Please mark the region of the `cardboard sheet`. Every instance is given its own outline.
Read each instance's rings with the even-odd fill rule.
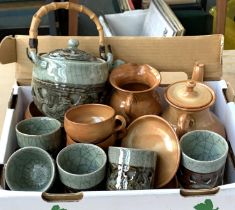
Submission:
[[[115,58],[118,58],[130,62],[142,64],[146,63],[156,68],[160,71],[167,71],[186,72],[190,79],[193,66],[195,62],[205,63],[205,80],[219,80],[222,75],[222,61],[223,35],[210,35],[208,36],[199,36],[166,38],[146,37],[106,37],[106,44],[110,44]],[[22,84],[30,84],[32,72],[32,62],[27,58],[26,51],[28,44],[28,36],[20,36],[16,36],[16,56],[17,54],[16,79]],[[47,36],[39,36],[39,53],[43,53],[48,52],[57,48],[66,48],[69,37]],[[79,40],[80,44],[79,48],[98,56],[98,37],[72,37]],[[11,57],[11,63],[14,57],[11,52],[3,51],[0,45],[0,55],[1,53],[0,62],[8,60],[4,57]],[[2,45],[9,40],[6,38]],[[15,41],[10,38],[11,42]]]

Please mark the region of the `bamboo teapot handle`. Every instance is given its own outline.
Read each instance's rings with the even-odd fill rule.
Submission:
[[[32,52],[36,52],[37,54],[38,42],[38,38],[37,40],[38,32],[38,28],[41,21],[41,18],[47,14],[48,12],[53,11],[59,9],[75,10],[75,11],[86,14],[95,24],[97,29],[99,33],[99,47],[100,57],[104,59],[105,59],[105,51],[104,38],[104,34],[103,29],[96,14],[86,7],[79,4],[68,2],[52,2],[52,3],[42,6],[34,15],[32,19],[30,28],[29,33],[29,51]]]

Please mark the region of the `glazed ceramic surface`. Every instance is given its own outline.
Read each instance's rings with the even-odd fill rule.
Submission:
[[[76,141],[80,142],[89,143],[98,143],[102,141],[114,133],[121,130],[125,128],[126,122],[124,118],[120,115],[115,115],[115,110],[111,107],[106,105],[100,104],[84,104],[70,109],[65,113],[64,122],[64,127],[66,132],[70,137]],[[120,124],[117,125],[118,121]]]
[[[113,58],[111,53],[108,53],[107,57],[108,57],[107,61],[93,56],[85,52],[78,49],[79,41],[71,38],[68,42],[68,48],[64,49],[58,49],[46,54],[40,55],[42,56],[29,54],[35,64],[33,70],[33,78],[57,84],[76,85],[90,85],[103,84],[107,81],[109,74],[109,70],[112,64],[112,60]],[[40,59],[40,62],[37,60]]]
[[[183,187],[187,189],[209,189],[223,184],[223,179],[225,166],[219,169],[216,171],[208,173],[198,173],[190,170],[186,168],[181,165],[177,174],[178,174],[178,178],[181,185]]]
[[[6,167],[5,175],[7,184],[11,190],[22,191],[45,191],[49,189],[52,185],[54,181],[55,173],[55,167],[54,162],[50,155],[45,151],[39,148],[35,147],[27,147],[20,149],[11,155],[7,162]]]
[[[222,183],[225,164],[228,152],[228,145],[225,139],[221,136],[214,132],[206,130],[198,130],[189,132],[181,137],[180,145],[182,151],[181,166],[178,175],[182,185],[186,188],[212,188]]]
[[[19,147],[23,147],[32,146],[39,147],[49,152],[53,152],[58,151],[61,147],[62,140],[61,131],[61,123],[57,120],[52,118],[44,117],[33,117],[35,118],[26,119],[22,121],[19,122],[16,126],[16,132],[17,140]]]
[[[131,148],[146,149],[151,150],[156,152],[158,156],[157,170],[156,171],[155,187],[158,188],[162,187],[168,183],[175,175],[179,165],[180,159],[180,149],[178,139],[176,134],[174,130],[167,121],[160,117],[153,115],[147,115],[138,118],[129,125],[127,129],[127,133],[126,137],[122,141],[122,146],[125,147]]]
[[[56,84],[39,80],[34,78],[32,81],[32,92],[33,100],[37,108],[45,115],[57,119],[62,122],[64,121],[64,115],[67,110],[72,107],[80,104],[95,103],[103,103],[106,95],[105,84],[99,85],[81,85],[73,86]]]
[[[188,133],[181,137],[180,144],[182,152],[182,156],[181,163],[184,167],[192,171],[200,173],[208,173],[216,171],[220,169],[225,163],[227,157],[228,149],[228,145],[225,139],[221,136],[213,132],[205,130],[197,130]]]
[[[154,187],[155,169],[156,167],[157,155],[154,151],[146,150],[129,148],[117,147],[109,147],[108,151],[109,167],[107,182],[107,190],[137,190],[150,189]]]
[[[214,104],[215,100],[215,94],[213,90],[206,85],[195,81],[189,80],[187,81],[183,81],[177,82],[171,85],[166,89],[165,93],[165,97],[170,106],[166,109],[162,115],[162,117],[168,121],[174,127],[177,132],[178,136],[181,137],[185,133],[189,131],[196,130],[210,130],[216,132],[224,137],[226,136],[224,126],[215,115],[211,112],[209,108]]]
[[[97,59],[96,61],[90,62],[83,61],[77,62],[72,60],[68,60],[64,59],[53,60],[51,56],[50,57],[43,55],[42,59],[47,62],[47,68],[45,69],[40,66],[34,66],[32,77],[40,80],[50,82],[58,84],[75,85],[90,85],[105,84],[108,78],[109,74],[109,69],[111,66],[111,62],[109,63],[101,59]]]
[[[73,144],[66,147],[60,151],[56,159],[57,166],[59,171],[60,181],[66,186],[74,190],[84,190],[92,188],[100,183],[104,179],[106,172],[106,166],[107,158],[105,153],[102,149],[95,145],[91,144],[86,144],[81,143],[77,144]]]
[[[112,70],[110,75],[109,80],[114,90],[113,91],[110,101],[110,105],[115,109],[118,114],[122,114],[126,119],[128,123],[140,116],[150,114],[159,114],[161,111],[161,107],[158,100],[158,95],[156,91],[157,86],[160,84],[161,78],[159,72],[151,66],[145,64],[143,65],[132,64],[124,64]]]

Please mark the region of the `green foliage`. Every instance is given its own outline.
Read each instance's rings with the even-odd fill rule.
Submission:
[[[53,210],[68,210],[63,208],[62,207],[61,209],[59,205],[55,205],[50,209]]]
[[[213,208],[213,204],[211,200],[209,199],[207,199],[203,202],[205,203],[200,203],[193,207],[197,210],[219,210],[219,208],[218,207],[214,209]]]

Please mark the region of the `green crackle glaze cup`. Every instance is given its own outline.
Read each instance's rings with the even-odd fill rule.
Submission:
[[[54,161],[51,157],[47,152],[40,148],[34,147],[26,147],[18,150],[11,155],[7,162],[5,172],[6,182],[8,186],[11,190],[20,191],[42,191],[40,192],[46,191],[53,185],[55,177],[55,166]]]
[[[141,149],[128,148],[120,147],[114,147],[110,146],[108,151],[109,167],[108,171],[107,186],[106,185],[107,190],[139,190],[150,189],[154,187],[155,172],[157,160],[157,153],[153,151]]]
[[[57,168],[58,166],[59,176],[61,181],[65,186],[73,191],[77,191],[93,189],[103,181],[105,177],[106,173],[106,167],[107,157],[104,151],[99,147],[95,145],[91,144],[77,143],[79,144],[73,144],[68,146],[61,150],[57,156],[56,160]]]
[[[24,120],[19,122],[16,126],[16,132],[17,140],[19,147],[24,148],[22,147],[33,146],[38,147],[43,149],[49,152],[49,153],[53,153],[59,151],[60,148],[62,143],[61,127],[61,123],[57,120],[52,118],[46,117],[32,117],[34,118],[26,119]]]
[[[180,167],[178,172],[178,176],[180,183],[184,188],[193,189],[197,189],[212,188],[217,186],[223,184],[223,177],[225,165],[226,160],[228,152],[228,145],[225,139],[220,135],[212,131],[204,130],[196,130],[187,133],[181,137],[180,142],[181,152],[182,150],[181,158],[181,162]]]

